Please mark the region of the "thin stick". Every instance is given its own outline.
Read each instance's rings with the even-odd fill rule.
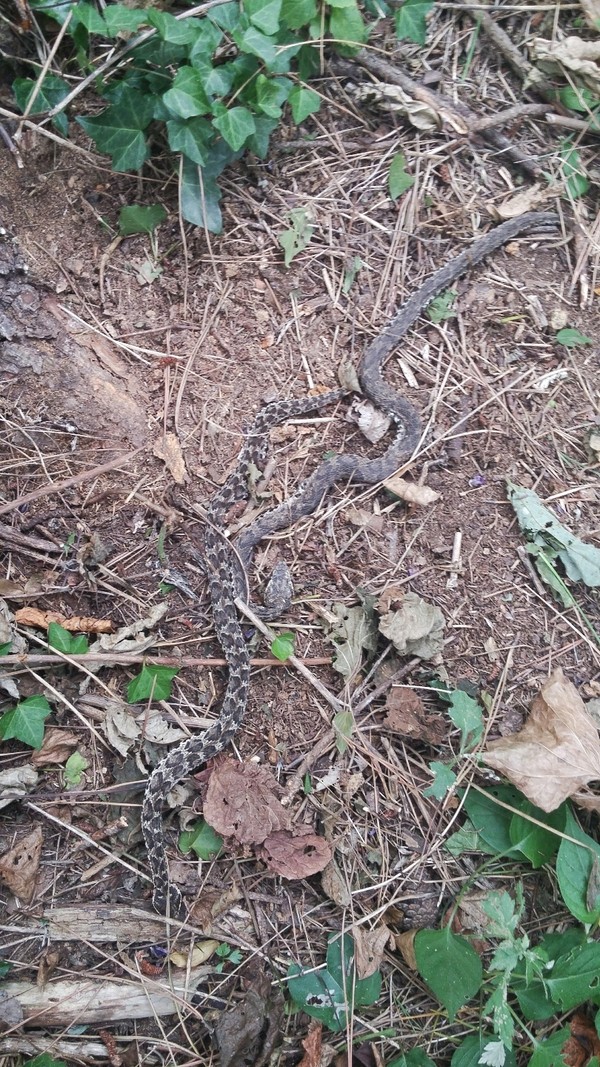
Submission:
[[[119,466],[123,463],[133,458],[146,449],[144,445],[131,452],[122,454],[114,459],[56,483],[52,483],[40,489],[16,498],[15,500],[4,505],[0,506],[0,515],[6,514],[26,504],[51,494],[59,493],[68,488],[94,478]]]
[[[113,654],[107,651],[103,653],[89,653],[77,655],[39,654],[20,654],[16,653],[2,656],[0,663],[2,669],[8,666],[22,667],[63,666],[67,663],[75,665],[98,664],[111,666],[144,664],[144,665],[186,668],[191,667],[214,668],[228,666],[225,658],[165,657],[129,654]],[[283,667],[286,663],[274,658],[254,658],[250,660],[252,667],[260,668],[267,667]],[[302,664],[312,666],[331,665],[331,657],[315,657],[300,660]]]

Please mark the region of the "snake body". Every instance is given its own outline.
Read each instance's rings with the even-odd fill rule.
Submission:
[[[341,389],[320,396],[272,402],[260,410],[240,453],[234,472],[210,501],[204,539],[204,561],[216,634],[228,663],[228,680],[218,720],[201,736],[188,739],[172,751],[158,765],[148,780],[143,802],[141,822],[153,885],[153,905],[158,912],[183,920],[186,911],[181,893],[169,880],[162,812],[167,793],[182,779],[226,747],[241,724],[246,708],[250,676],[249,656],[236,611],[237,575],[239,564],[223,532],[225,517],[233,504],[248,497],[249,475],[253,467],[261,468],[267,454],[269,429],[286,420],[324,407],[344,395]],[[382,371],[387,358],[432,300],[478,263],[513,238],[530,230],[555,229],[560,222],[553,213],[531,212],[498,225],[438,270],[405,302],[389,324],[365,350],[358,375],[364,394],[378,407],[391,416],[397,428],[393,442],[382,456],[372,459],[345,453],[323,462],[287,501],[263,514],[235,543],[245,567],[249,565],[254,547],[264,537],[289,526],[313,512],[326,492],[338,482],[375,484],[389,477],[418,443],[421,430],[420,417],[411,403],[386,384]]]

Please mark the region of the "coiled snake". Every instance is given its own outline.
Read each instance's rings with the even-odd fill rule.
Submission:
[[[306,412],[318,410],[342,397],[344,390],[336,390],[320,396],[269,403],[259,413],[241,451],[235,471],[210,501],[204,538],[204,558],[215,630],[228,663],[229,675],[219,717],[203,735],[186,740],[160,762],[148,780],[143,802],[141,824],[147,850],[153,886],[153,905],[157,911],[182,920],[186,913],[182,895],[169,880],[162,812],[166,796],[178,782],[226,747],[241,724],[246,707],[249,685],[249,657],[235,607],[238,563],[222,531],[226,514],[235,502],[247,498],[250,469],[263,466],[268,447],[268,433],[273,426]],[[395,439],[383,456],[373,459],[345,453],[322,463],[289,500],[262,515],[238,541],[236,546],[245,566],[249,564],[254,546],[264,537],[293,524],[297,519],[312,514],[326,491],[339,481],[373,485],[389,477],[419,442],[420,418],[412,404],[389,387],[382,377],[382,368],[388,357],[429,303],[462,275],[508,241],[529,230],[555,229],[560,221],[555,214],[531,212],[498,225],[437,271],[409,298],[386,327],[365,350],[358,375],[363,392],[378,408],[391,415],[396,425]]]

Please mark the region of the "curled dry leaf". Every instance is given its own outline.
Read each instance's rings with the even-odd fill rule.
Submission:
[[[383,725],[388,729],[405,737],[415,738],[433,745],[439,745],[446,739],[448,730],[443,716],[427,710],[419,694],[410,688],[402,686],[392,686],[386,701],[386,717]]]
[[[431,659],[441,653],[443,648],[443,632],[445,625],[444,617],[440,609],[424,600],[414,593],[406,593],[401,596],[400,607],[381,616],[379,623],[379,629],[394,645],[398,652],[424,659]]]
[[[45,732],[42,747],[33,753],[31,760],[32,766],[41,766],[51,764],[63,764],[77,747],[79,739],[75,733],[56,727],[48,727]]]
[[[551,72],[561,71],[561,68],[579,76],[582,81],[595,93],[600,93],[600,40],[587,40],[574,36],[570,36],[562,40],[552,41],[539,38],[533,42],[533,53],[542,69]]]
[[[600,1040],[594,1020],[583,1011],[577,1011],[570,1020],[570,1036],[560,1050],[563,1061],[568,1067],[584,1067],[592,1057],[598,1058],[600,1054]]]
[[[489,204],[488,209],[494,218],[500,221],[515,217],[537,208],[546,199],[546,194],[542,191],[539,183],[536,183],[531,186],[510,197],[502,203],[495,205]]]
[[[367,929],[364,925],[352,925],[350,932],[354,940],[355,950],[355,962],[358,980],[369,977],[380,969],[384,953],[386,947],[391,947],[395,944],[393,935],[387,926],[383,925],[378,926],[371,930]]]
[[[373,513],[361,508],[348,507],[344,511],[344,518],[353,525],[362,528],[367,529],[376,533],[380,533],[383,529],[385,519],[383,515]]]
[[[153,454],[164,462],[171,474],[176,484],[181,485],[185,483],[186,475],[186,470],[180,443],[176,434],[171,432],[166,432],[155,444],[153,450]]]
[[[288,880],[296,880],[307,878],[324,869],[332,858],[332,849],[325,839],[315,834],[310,827],[300,825],[291,830],[286,829],[272,833],[264,841],[257,853],[264,861],[270,870]]]
[[[303,1058],[298,1067],[323,1067],[321,1059],[322,1045],[322,1023],[314,1021],[310,1026],[308,1036],[301,1042],[305,1052]]]
[[[339,906],[345,908],[350,906],[352,899],[349,887],[347,881],[343,876],[333,857],[324,870],[322,875],[321,882],[323,890],[328,897]]]
[[[414,99],[398,86],[380,82],[376,82],[367,86],[361,86],[353,90],[357,101],[366,103],[370,106],[377,105],[383,110],[391,112],[398,112],[405,116],[416,129],[423,131],[429,131],[437,129],[441,124],[441,119],[431,105]]]
[[[59,624],[67,631],[73,633],[86,633],[107,634],[113,631],[113,623],[109,620],[104,620],[87,617],[75,617],[67,618],[59,612],[49,611],[42,611],[35,608],[25,607],[18,609],[15,613],[15,621],[21,625],[47,630],[50,623],[54,622]]]
[[[524,728],[518,733],[490,743],[483,755],[484,763],[502,773],[532,802],[546,812],[553,811],[565,800],[590,781],[600,779],[600,742],[598,731],[574,685],[566,679],[559,667],[546,681],[530,706],[530,715]]]
[[[380,409],[376,407],[368,400],[358,400],[353,403],[348,416],[349,420],[355,422],[366,439],[372,443],[377,443],[386,435],[391,423],[391,416],[387,415]]]
[[[280,791],[277,781],[269,770],[254,763],[242,764],[229,759],[217,766],[210,776],[204,808],[205,820],[223,837],[232,837],[242,844],[260,844],[270,835],[289,826],[290,816],[283,807],[277,795]]]
[[[0,772],[0,809],[26,795],[28,791],[36,786],[38,779],[38,774],[31,765],[24,765],[20,767],[9,768]]]
[[[410,969],[416,972],[417,968],[416,956],[414,946],[415,939],[418,929],[414,928],[398,934],[394,934],[395,947],[401,954],[405,962]]]
[[[425,506],[429,505],[435,502],[440,498],[441,494],[428,486],[415,484],[399,476],[392,476],[384,481],[383,485],[391,493],[410,504]]]
[[[37,873],[40,862],[43,838],[41,826],[36,826],[31,832],[17,842],[15,846],[0,857],[0,878],[7,886],[12,893],[25,903],[30,903],[34,895]]]

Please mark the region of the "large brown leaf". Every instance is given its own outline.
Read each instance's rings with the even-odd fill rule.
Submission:
[[[565,800],[590,781],[600,779],[600,742],[597,729],[574,685],[566,679],[559,667],[547,680],[531,703],[528,721],[520,732],[490,743],[482,756],[486,764],[505,775],[532,802],[546,812],[553,811]]]

